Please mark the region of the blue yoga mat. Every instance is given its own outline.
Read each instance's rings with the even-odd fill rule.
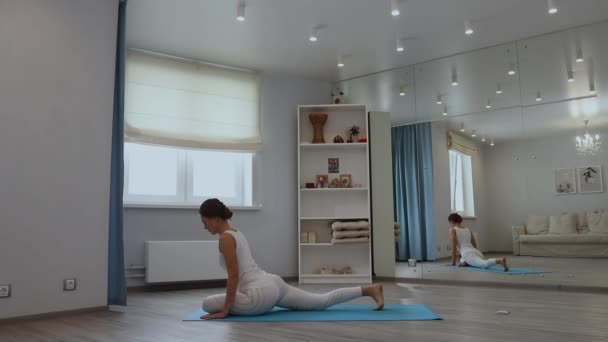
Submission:
[[[212,321],[233,322],[301,322],[342,321],[411,321],[434,320],[441,320],[441,317],[422,304],[410,305],[396,304],[398,305],[385,305],[383,310],[377,311],[373,310],[374,306],[370,305],[342,305],[334,306],[322,311],[302,311],[288,310],[275,307],[271,312],[262,315],[252,316],[229,316],[222,319]],[[182,320],[187,321],[204,321],[199,318],[207,313],[200,309]]]
[[[464,267],[453,266],[449,264],[446,266],[455,268],[473,270],[477,271],[495,273],[509,275],[535,274],[543,274],[548,272],[523,268],[510,268],[509,271],[505,272],[502,266],[495,266],[488,268],[481,268],[469,266]]]

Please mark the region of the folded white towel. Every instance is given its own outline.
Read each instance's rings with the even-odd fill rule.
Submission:
[[[346,238],[367,237],[369,237],[370,233],[369,229],[363,229],[361,230],[348,230],[334,231],[333,234],[333,238],[337,239]]]
[[[370,242],[369,237],[360,237],[358,238],[352,238],[336,239],[332,239],[331,242],[333,244],[344,244],[355,243],[359,243]]]
[[[362,229],[369,228],[369,222],[365,221],[345,222],[340,221],[336,221],[332,223],[332,228],[334,231],[345,230],[358,230]]]

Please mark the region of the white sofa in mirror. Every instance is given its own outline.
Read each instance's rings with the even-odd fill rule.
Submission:
[[[608,208],[577,213],[563,213],[559,215],[547,216],[531,215],[527,220],[526,225],[512,226],[513,248],[513,254],[526,256],[561,257],[608,257]]]

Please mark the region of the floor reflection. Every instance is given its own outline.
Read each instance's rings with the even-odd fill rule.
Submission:
[[[496,273],[482,272],[460,268],[448,267],[449,259],[445,258],[430,262],[418,262],[415,267],[409,267],[407,262],[397,262],[396,267],[396,277],[401,278],[451,281],[492,282],[510,284],[551,285],[573,287],[604,288],[608,289],[608,274],[607,270],[608,260],[604,259],[578,258],[562,258],[515,256],[507,256],[510,267],[532,269],[546,272],[542,274],[511,275]],[[487,253],[486,258],[503,256],[500,254]]]

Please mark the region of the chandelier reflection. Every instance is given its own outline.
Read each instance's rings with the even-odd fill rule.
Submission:
[[[582,137],[580,136],[576,136],[576,148],[579,155],[584,156],[588,156],[596,154],[600,150],[601,142],[599,134],[595,134],[593,137],[588,131],[588,120],[584,120],[585,128],[585,133]]]

